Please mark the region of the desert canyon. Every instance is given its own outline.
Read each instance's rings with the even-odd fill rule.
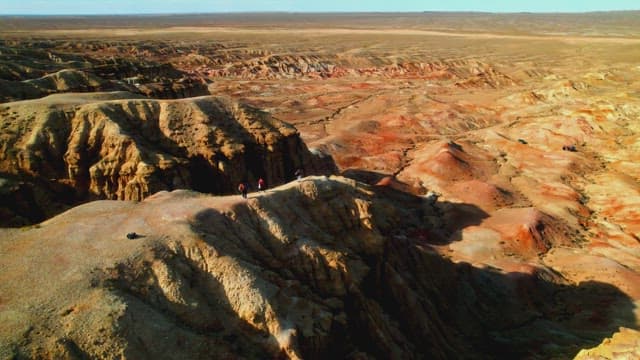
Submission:
[[[340,14],[217,14],[161,16],[0,17],[0,359],[640,359],[640,11],[575,14],[402,13]],[[251,187],[248,200],[237,194],[237,184],[246,181]],[[266,179],[268,191],[256,192],[257,178]],[[295,180],[295,170],[302,169],[305,177]]]

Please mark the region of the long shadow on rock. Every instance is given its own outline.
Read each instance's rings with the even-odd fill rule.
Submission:
[[[309,182],[300,186],[297,192],[288,192],[251,200],[233,210],[234,215],[222,214],[212,209],[197,213],[191,226],[220,257],[232,259],[251,280],[236,288],[227,288],[226,298],[247,301],[236,292],[254,295],[270,311],[238,314],[242,318],[255,318],[251,325],[266,332],[291,354],[307,358],[428,358],[441,359],[474,358],[483,359],[573,357],[580,349],[593,346],[610,336],[621,326],[636,328],[631,299],[613,285],[595,282],[571,284],[552,271],[542,268],[532,273],[504,273],[499,270],[454,263],[432,250],[429,245],[402,230],[417,226],[426,212],[422,199],[408,194],[396,193],[393,201],[383,191],[362,185],[353,187]]]
[[[435,204],[438,213],[443,221],[438,228],[431,233],[430,240],[426,241],[436,244],[446,244],[462,240],[462,230],[467,227],[480,224],[490,215],[476,205],[464,203],[454,203],[446,201],[440,201]]]
[[[78,202],[78,198],[74,188],[68,185],[46,179],[32,177],[27,175],[19,176],[0,172],[0,227],[18,227],[40,222],[66,210]]]
[[[348,169],[343,171],[341,175],[367,184],[374,185],[384,178],[390,175],[382,173],[368,170],[358,169]]]
[[[449,329],[449,333],[441,331],[445,340],[451,341],[451,347],[463,354],[465,358],[522,359],[573,358],[580,349],[594,346],[617,331],[620,326],[636,328],[633,301],[619,289],[609,284],[592,281],[578,284],[569,284],[560,276],[547,269],[538,269],[533,273],[503,272],[498,269],[477,268],[465,263],[453,263],[425,247],[410,240],[388,242],[387,256],[381,266],[383,270],[376,274],[376,281],[370,284],[370,292],[402,327],[404,333],[431,338],[439,334],[425,328],[430,324],[436,324],[438,329]],[[431,355],[442,350],[432,343],[422,347],[419,336],[411,339],[417,342],[419,353]],[[453,358],[448,354],[439,358]]]
[[[633,301],[613,285],[596,282],[571,284],[552,270],[538,267],[535,271],[506,273],[494,268],[480,268],[464,263],[455,263],[434,251],[430,245],[411,236],[407,230],[422,225],[432,209],[420,197],[361,184],[348,179],[331,179],[305,180],[288,189],[253,198],[222,211],[209,208],[194,213],[178,237],[159,242],[146,253],[101,275],[104,284],[128,304],[117,326],[126,345],[127,358],[293,358],[316,359],[338,358],[443,359],[528,359],[573,358],[581,348],[593,347],[622,327],[636,328]]]
[[[488,213],[473,204],[461,203],[454,203],[446,201],[437,201],[434,197],[406,196],[410,194],[414,194],[424,191],[424,189],[417,189],[387,174],[361,169],[347,169],[341,175],[363,183],[376,186],[376,193],[382,194],[390,200],[399,203],[406,203],[416,209],[424,208],[425,214],[423,223],[406,229],[409,236],[427,244],[442,245],[461,240],[461,232],[465,227],[481,224],[483,220],[489,217]]]
[[[398,191],[416,194],[422,193],[424,189],[419,189],[403,182],[391,175],[368,170],[358,169],[347,169],[341,173],[341,175],[358,181],[366,184],[379,186],[383,188],[388,187]]]

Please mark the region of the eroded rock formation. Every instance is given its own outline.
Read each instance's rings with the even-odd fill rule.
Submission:
[[[191,76],[168,63],[158,63],[146,60],[142,53],[135,57],[123,48],[118,48],[118,53],[114,53],[99,46],[95,50],[102,50],[104,53],[95,53],[86,48],[84,44],[54,41],[0,41],[0,102],[5,102],[39,98],[56,93],[110,91],[128,91],[154,98],[170,99],[209,95],[207,84],[202,79]]]
[[[91,199],[140,200],[157,191],[184,188],[219,194],[233,192],[239,182],[246,181],[253,185],[261,176],[271,185],[279,184],[291,178],[298,167],[309,173],[332,172],[331,162],[320,160],[307,149],[295,128],[273,118],[267,113],[220,98],[205,97],[174,101],[138,99],[128,93],[89,94],[74,94],[56,95],[40,100],[5,104],[0,109],[0,115],[3,119],[0,143],[0,171],[8,176],[19,178],[46,193],[59,193],[59,188],[66,188],[68,203]],[[51,215],[50,211],[41,208],[41,212]]]
[[[0,181],[0,215],[18,226],[43,220],[87,198],[142,198],[141,203],[97,202],[77,208],[40,225],[1,232],[0,312],[3,357],[150,357],[295,358],[557,358],[634,357],[640,313],[638,121],[640,114],[637,15],[622,13],[566,16],[554,24],[512,14],[496,28],[496,15],[456,15],[455,26],[442,14],[331,18],[331,26],[308,27],[316,20],[295,14],[243,19],[185,17],[189,28],[157,26],[175,17],[110,18],[99,21],[133,24],[105,35],[100,28],[69,38],[70,32],[7,32],[0,45],[0,94],[5,101],[69,91],[91,91],[116,84],[130,93],[72,94],[1,106],[3,171]],[[273,142],[256,140],[275,118],[295,125],[308,145],[332,155],[343,174],[376,187],[341,179],[308,179],[243,202],[239,196],[215,198],[182,191],[146,196],[155,190],[189,187],[205,192],[231,192],[237,165],[263,169],[249,179],[303,162],[284,155],[265,163],[265,144],[289,143],[288,126],[275,125]],[[142,99],[193,96],[210,91],[247,105],[221,99],[172,101]],[[56,287],[55,295],[15,287],[11,284],[40,284],[43,278]],[[0,28],[16,23],[39,23],[40,19],[7,19]],[[293,32],[273,18],[301,21]],[[90,20],[80,18],[68,27],[89,26]],[[216,28],[193,28],[197,18]],[[514,24],[528,24],[514,32]]]
[[[383,187],[372,187],[344,178],[309,177],[243,200],[240,196],[215,197],[182,190],[158,193],[141,202],[103,201],[84,204],[28,230],[1,229],[0,288],[2,294],[0,352],[3,357],[51,358],[71,357],[178,358],[436,358],[569,358],[582,348],[593,346],[623,325],[631,326],[633,305],[629,298],[612,286],[596,282],[572,284],[551,269],[537,263],[509,272],[452,262],[433,250],[431,238],[416,235],[435,230],[428,219],[448,204],[429,204],[424,199]],[[27,269],[21,265],[28,259],[37,259],[39,266]],[[127,239],[126,232],[136,232],[135,239]]]

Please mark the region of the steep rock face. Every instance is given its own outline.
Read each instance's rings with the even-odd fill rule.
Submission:
[[[1,357],[56,358],[66,357],[123,358],[363,358],[569,358],[581,348],[594,346],[621,326],[632,326],[632,302],[614,287],[595,282],[573,285],[542,265],[523,265],[508,272],[453,263],[432,250],[429,239],[410,235],[431,228],[425,220],[441,205],[429,205],[420,198],[386,188],[372,187],[344,178],[309,177],[263,193],[252,194],[247,201],[238,196],[214,197],[187,191],[160,192],[140,202],[103,201],[84,204],[28,230],[0,229],[1,268],[0,347]],[[37,261],[37,267],[24,268],[24,261]],[[126,239],[125,232],[136,232],[137,238]]]
[[[296,168],[301,168],[309,173],[331,171],[331,164],[324,165],[311,154],[299,137],[295,128],[272,118],[266,113],[219,98],[206,97],[177,101],[165,101],[138,99],[105,101],[98,95],[54,95],[43,100],[11,103],[1,107],[3,126],[0,143],[0,171],[8,175],[48,180],[75,190],[75,200],[97,199],[140,200],[154,192],[179,188],[192,188],[203,192],[231,193],[240,181],[248,181],[253,184],[262,176],[270,185],[279,184],[292,177]]]

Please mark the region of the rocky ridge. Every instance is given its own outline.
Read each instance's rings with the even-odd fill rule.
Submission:
[[[38,195],[49,200],[36,202],[37,213],[53,214],[60,206],[45,206],[46,202],[56,202],[55,197],[67,198],[67,204],[94,199],[140,200],[158,191],[185,188],[220,194],[233,192],[238,183],[245,180],[253,184],[261,176],[271,185],[282,183],[291,177],[298,167],[312,173],[333,171],[331,163],[325,163],[307,149],[295,128],[273,118],[267,113],[217,97],[204,97],[185,100],[151,100],[120,92],[88,95],[76,94],[53,95],[44,99],[4,104],[0,108],[0,115],[3,120],[0,141],[0,171],[7,180],[4,185],[16,184],[11,179],[28,183]],[[11,211],[3,216],[3,223],[12,222]],[[26,218],[25,221],[43,220]]]
[[[498,87],[516,85],[515,81],[492,66],[483,62],[465,60],[420,62],[410,61],[395,63],[385,59],[381,59],[378,64],[370,60],[358,59],[345,59],[341,61],[339,57],[330,57],[323,59],[316,56],[304,56],[296,55],[282,56],[270,55],[265,57],[244,59],[232,62],[223,62],[218,66],[208,63],[195,67],[191,72],[214,78],[221,77],[226,78],[230,77],[244,79],[322,78],[332,78],[353,77],[407,79],[438,80],[454,81],[455,85],[462,88],[477,87]]]
[[[573,284],[543,265],[530,265],[535,271],[509,272],[452,262],[434,251],[431,238],[414,235],[432,229],[432,220],[444,207],[461,205],[435,203],[384,187],[373,187],[344,178],[309,177],[243,200],[240,196],[215,197],[182,190],[160,192],[140,202],[102,201],[82,205],[27,230],[1,229],[0,246],[2,250],[0,284],[2,292],[0,353],[4,357],[51,358],[103,357],[224,358],[425,358],[532,358],[569,357],[609,336],[623,323],[631,326],[633,305],[629,298],[610,285],[596,282]],[[22,261],[32,261],[39,266],[25,269]],[[127,239],[124,232],[136,232],[135,239]],[[607,321],[615,311],[619,321]],[[46,281],[50,287],[36,286]],[[35,286],[20,286],[27,281]]]
[[[323,79],[349,77],[372,78],[414,79],[448,81],[461,88],[488,87],[492,88],[515,85],[517,81],[490,64],[478,60],[460,59],[453,60],[426,58],[414,58],[398,59],[371,54],[363,55],[275,53],[267,49],[239,48],[210,41],[205,44],[190,42],[179,43],[165,42],[152,46],[146,41],[111,41],[97,43],[90,41],[75,43],[57,41],[43,42],[46,50],[36,51],[17,50],[23,47],[32,47],[37,45],[24,40],[4,42],[12,47],[3,52],[0,45],[0,70],[4,69],[5,75],[0,77],[12,81],[35,75],[44,76],[53,69],[76,69],[91,72],[99,77],[110,80],[130,80],[135,83],[149,83],[149,87],[165,87],[165,92],[151,91],[145,87],[140,92],[153,97],[174,98],[203,95],[206,88],[198,79],[234,78],[246,80],[267,79]],[[187,90],[172,91],[168,82],[178,80],[183,84],[188,85]],[[19,65],[3,63],[3,53],[6,60],[18,60]],[[17,94],[12,99],[25,99]]]
[[[209,94],[206,84],[202,79],[191,76],[167,63],[157,63],[143,57],[121,56],[122,54],[110,53],[95,54],[78,52],[82,47],[72,46],[66,42],[44,41],[18,41],[0,40],[0,102],[40,98],[54,93],[112,91],[117,90],[138,93],[150,97],[172,99],[207,95]]]

